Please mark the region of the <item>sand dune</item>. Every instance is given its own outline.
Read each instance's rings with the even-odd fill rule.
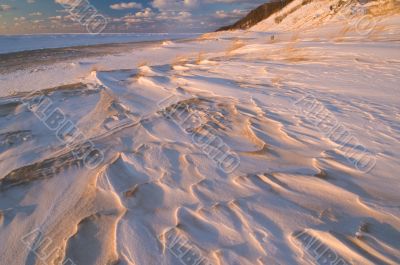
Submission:
[[[316,27],[293,40],[293,33],[281,32],[271,41],[270,34],[251,31],[239,33],[218,33],[185,43],[168,42],[158,47],[146,47],[140,55],[127,54],[127,61],[119,55],[95,59],[92,64],[104,67],[88,70],[83,63],[80,76],[65,68],[65,78],[73,76],[68,85],[55,85],[52,78],[48,85],[31,93],[24,88],[0,99],[0,239],[0,264],[128,264],[399,264],[400,219],[397,170],[399,163],[399,62],[397,36],[383,31],[375,35],[379,42],[350,32],[340,43],[335,37],[327,37],[325,27]],[[398,31],[386,18],[380,22]],[[158,62],[154,62],[154,54],[165,54]],[[266,21],[252,29],[259,30],[270,22]],[[2,78],[15,85],[8,74]],[[323,40],[314,39],[317,31]],[[186,56],[176,58],[180,52]]]

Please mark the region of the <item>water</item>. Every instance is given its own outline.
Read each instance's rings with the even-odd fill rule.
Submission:
[[[124,34],[119,33],[115,34],[99,34],[95,35],[91,34],[50,34],[28,35],[0,35],[0,54],[23,51],[53,48],[61,48],[77,46],[83,46],[101,44],[134,42],[151,41],[191,38],[198,36],[200,34],[190,33],[175,34],[161,33],[132,33]]]

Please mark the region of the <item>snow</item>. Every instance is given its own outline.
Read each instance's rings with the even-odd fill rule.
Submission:
[[[334,17],[321,23],[310,22],[306,28],[290,30],[294,18],[318,8],[310,3],[291,14],[275,29],[273,20],[263,21],[249,31],[214,33],[184,43],[166,42],[157,47],[145,46],[137,52],[86,59],[53,65],[38,72],[20,71],[0,76],[0,88],[13,88],[14,94],[4,94],[0,101],[0,170],[3,174],[0,184],[0,249],[3,264],[52,264],[70,259],[75,264],[193,264],[193,257],[204,264],[399,264],[398,240],[400,236],[399,188],[400,126],[400,58],[398,41],[400,25],[398,13],[379,16],[373,30],[365,36]],[[70,150],[80,146],[78,141],[61,141],[52,125],[49,111],[39,112],[42,108],[28,110],[29,103],[39,102],[40,93],[28,95],[20,92],[51,88],[45,94],[51,109],[59,108],[84,136],[104,157],[95,168],[88,167]],[[36,228],[50,241],[49,246],[39,242],[33,252],[20,240]],[[350,5],[340,11],[345,13],[352,9]]]

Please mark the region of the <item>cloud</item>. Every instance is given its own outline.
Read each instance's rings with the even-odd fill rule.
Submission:
[[[152,2],[152,6],[162,11],[179,11],[191,9],[198,6],[199,2],[199,0],[155,0]]]
[[[152,16],[154,15],[153,11],[149,8],[147,8],[142,11],[136,13],[135,16],[138,17],[143,17],[147,18]]]
[[[74,2],[75,4],[76,0],[55,0],[55,3],[60,4],[66,6],[64,5],[70,6],[74,6]]]
[[[141,9],[142,7],[143,6],[139,3],[133,2],[122,2],[120,3],[110,5],[110,8],[114,10],[134,9]]]
[[[13,8],[9,5],[5,4],[1,4],[0,7],[0,11],[2,11],[6,12],[12,9]]]
[[[243,10],[235,9],[233,11],[229,12],[223,11],[225,10],[220,10],[215,12],[215,17],[218,18],[238,18],[243,16],[247,13]]]
[[[61,20],[62,18],[63,17],[59,15],[57,16],[53,16],[49,17],[49,19],[56,20]]]
[[[14,21],[18,22],[22,22],[26,21],[26,18],[22,16],[20,17],[14,17]]]
[[[134,13],[136,14],[131,14],[127,15],[120,19],[117,19],[121,21],[122,21],[127,24],[139,23],[142,22],[147,21],[150,19],[154,18],[156,14],[155,14],[151,8],[145,8],[144,10]],[[118,20],[113,20],[116,21]]]
[[[233,3],[244,2],[241,0],[207,0],[204,2],[209,3]]]
[[[139,0],[122,0],[104,1],[108,10],[102,10],[105,16],[109,17],[110,25],[109,30],[113,32],[164,32],[203,32],[213,30],[222,26],[227,25],[242,17],[250,10],[254,8],[259,4],[269,0],[149,0],[145,1]],[[58,9],[51,13],[46,13],[33,7],[41,1],[37,0],[0,0],[0,14],[6,17],[6,11],[11,12],[16,9],[13,3],[19,1],[24,3],[26,21],[11,21],[25,27],[19,30],[29,33],[29,26],[43,32],[64,32],[71,31],[76,32],[85,30],[82,26],[76,23],[76,19],[68,13],[68,8],[78,2],[82,2],[82,0],[49,0],[54,3],[61,4]],[[10,27],[0,32],[12,32],[12,23]],[[89,2],[94,3],[98,0],[89,0]],[[62,5],[64,9],[60,8]]]
[[[42,13],[40,12],[33,12],[28,14],[30,15],[28,16],[42,16]]]

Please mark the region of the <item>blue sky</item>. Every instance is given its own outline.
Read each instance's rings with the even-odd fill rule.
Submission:
[[[205,32],[213,30],[219,27],[233,22],[242,17],[250,10],[268,0],[147,0],[124,1],[116,0],[81,0],[0,0],[0,34],[45,33],[63,33],[67,32],[82,33],[87,32],[87,28],[84,23],[77,20],[91,21],[82,19],[88,14],[89,19],[92,14],[103,16],[107,21],[104,32]],[[81,13],[71,13],[71,3],[79,3]],[[91,13],[83,10],[90,5],[93,9]]]

